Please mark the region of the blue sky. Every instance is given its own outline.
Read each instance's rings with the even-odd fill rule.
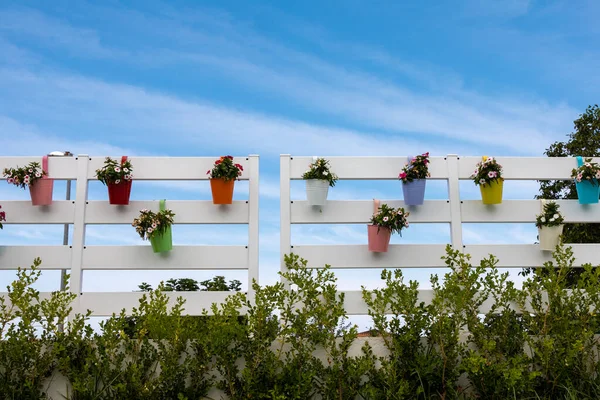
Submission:
[[[279,237],[278,168],[279,154],[314,155],[404,155],[429,151],[433,154],[541,156],[547,145],[571,132],[573,119],[598,100],[600,53],[598,46],[600,3],[591,0],[578,2],[529,0],[401,1],[219,1],[123,2],[5,1],[0,3],[0,126],[2,141],[0,155],[38,155],[55,149],[95,155],[200,156],[261,154],[261,284],[277,280]],[[142,279],[154,283],[177,275],[204,278],[216,274],[169,271],[144,274],[108,271],[84,274],[84,290],[133,290]],[[536,239],[533,225],[511,224],[503,227],[465,226],[464,234],[466,243],[531,243]],[[363,226],[294,227],[294,243],[367,243]],[[210,227],[176,227],[175,243],[220,244],[244,244],[246,231],[238,227],[220,227],[216,236]],[[6,244],[60,244],[63,227],[7,226],[1,236]],[[337,199],[399,198],[399,182],[364,184],[341,182],[330,194]],[[140,199],[160,198],[165,191],[180,199],[209,198],[208,186],[184,183],[174,186],[145,184],[134,194]],[[130,227],[93,227],[88,230],[88,244],[135,244],[138,240]],[[448,226],[414,226],[402,240],[417,243],[449,241]],[[342,287],[359,289],[359,283],[378,284],[378,271],[365,281],[364,272],[339,272]],[[535,182],[508,182],[507,198],[530,198],[537,193]],[[1,185],[1,199],[27,198],[27,193]],[[55,289],[58,275],[47,271],[39,287]],[[428,198],[445,196],[445,186],[429,186]],[[466,181],[463,197],[478,198],[476,188]],[[92,185],[91,197],[104,198],[103,187]],[[303,197],[301,182],[294,182],[293,198]],[[0,283],[8,282],[14,273],[1,273]],[[247,186],[240,186],[236,196],[247,197]],[[244,280],[243,274],[231,273],[226,276]],[[408,276],[427,277],[411,270]]]

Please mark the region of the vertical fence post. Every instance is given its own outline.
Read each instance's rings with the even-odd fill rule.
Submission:
[[[74,220],[72,248],[71,270],[70,279],[70,291],[78,296],[72,313],[80,313],[86,311],[79,308],[80,298],[82,291],[82,265],[85,242],[85,215],[87,203],[89,155],[78,155],[76,158],[77,171]]]
[[[281,272],[286,272],[287,270],[283,257],[291,252],[291,205],[290,182],[291,154],[282,154],[280,157],[280,264]],[[283,277],[281,280],[287,290],[289,288],[289,283]]]
[[[251,303],[254,303],[255,297],[255,293],[252,287],[253,279],[259,284],[259,155],[251,155],[248,157],[249,163],[249,202],[248,239],[248,298]]]
[[[459,173],[459,169],[458,165],[459,159],[458,155],[454,154],[449,154],[446,158],[448,173],[448,196],[450,207],[450,211],[451,221],[450,225],[451,229],[451,244],[455,250],[463,251],[462,226],[461,204],[460,195]]]

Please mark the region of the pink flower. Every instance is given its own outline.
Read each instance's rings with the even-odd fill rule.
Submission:
[[[400,172],[399,178],[402,179],[406,179],[407,175],[407,173],[406,172],[402,172],[401,174]]]
[[[41,173],[37,172],[36,172],[35,176],[38,178],[40,178],[41,177]]]
[[[115,179],[115,184],[120,184],[121,181],[118,179],[116,181]]]
[[[30,173],[33,173],[33,169],[29,168],[31,169],[28,169],[29,174]]]
[[[14,184],[15,180],[11,177],[12,178],[8,178],[7,181],[9,184]]]
[[[118,173],[121,171],[120,166],[119,168],[118,166],[114,168],[114,171]]]
[[[497,173],[494,171],[490,171],[488,174],[489,179],[490,178],[492,178],[496,177]]]
[[[390,219],[386,216],[386,217],[383,218],[383,221],[386,222]]]
[[[124,178],[126,180],[130,180],[131,179],[130,175],[125,175]]]
[[[152,229],[151,227],[147,229],[147,231],[148,233],[152,233],[153,231],[153,227]]]

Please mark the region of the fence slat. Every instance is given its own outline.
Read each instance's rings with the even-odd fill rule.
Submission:
[[[72,249],[68,246],[41,246],[19,245],[17,246],[0,246],[0,269],[7,270],[15,270],[19,267],[24,268],[28,268],[32,265],[33,261],[37,256],[43,261],[39,268],[40,269],[54,270],[59,269],[70,269],[71,263]]]

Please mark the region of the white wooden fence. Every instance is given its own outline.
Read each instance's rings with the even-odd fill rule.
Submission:
[[[88,309],[92,310],[94,316],[105,316],[138,306],[140,292],[82,292],[82,273],[87,270],[145,270],[160,269],[219,270],[232,269],[248,271],[249,296],[253,295],[251,285],[253,279],[258,279],[259,156],[235,157],[233,161],[245,167],[240,180],[249,180],[249,198],[245,201],[235,201],[230,205],[223,206],[213,205],[211,200],[194,200],[188,201],[168,200],[168,194],[160,198],[167,198],[167,207],[176,213],[174,224],[248,224],[248,244],[244,246],[174,246],[172,252],[157,254],[153,253],[148,242],[146,246],[86,246],[86,226],[97,224],[130,224],[144,207],[158,212],[158,199],[151,201],[131,201],[128,206],[112,206],[106,201],[88,201],[88,182],[95,179],[95,171],[103,165],[105,156],[91,157],[84,155],[74,157],[49,157],[49,177],[58,180],[72,180],[76,182],[74,201],[56,200],[49,206],[33,207],[30,201],[0,201],[8,219],[7,224],[73,224],[72,244],[64,246],[0,246],[0,269],[14,269],[18,266],[26,267],[30,265],[34,257],[40,257],[42,261],[41,269],[70,270],[70,290],[78,296],[74,306],[74,312],[84,312]],[[170,180],[207,180],[206,170],[211,169],[216,158],[130,157],[134,169],[135,181]],[[208,310],[213,302],[221,302],[231,292],[179,292],[170,294],[172,303],[178,295],[186,299],[185,314],[199,315],[204,308]],[[0,157],[0,171],[7,167],[21,166],[33,161],[41,162],[41,157]]]
[[[283,255],[292,252],[308,260],[311,267],[319,268],[327,264],[336,269],[365,268],[444,268],[445,244],[391,244],[388,253],[370,253],[366,245],[291,245],[291,224],[368,224],[373,212],[373,201],[328,201],[324,207],[311,207],[304,201],[290,200],[290,180],[300,180],[314,157],[280,155],[281,226],[281,270],[285,270]],[[461,200],[459,181],[469,179],[481,157],[461,157],[453,154],[446,157],[430,157],[430,167],[431,179],[448,181],[448,200],[426,200],[422,206],[409,206],[409,223],[450,223],[451,245],[472,255],[473,264],[492,253],[499,258],[498,268],[538,267],[551,258],[551,252],[542,252],[536,244],[484,245],[464,245],[462,237],[462,223],[535,223],[535,216],[541,212],[540,200],[504,200],[500,205],[483,205],[481,200]],[[518,157],[497,157],[498,163],[503,165],[505,180],[570,180],[571,170],[577,166],[576,158]],[[406,157],[323,157],[330,160],[331,170],[342,180],[398,180],[398,175],[406,161]],[[591,222],[600,222],[600,205],[580,205],[577,200],[563,200],[558,202],[566,223]],[[592,244],[572,245],[578,266],[588,262],[595,265],[600,264],[600,245]],[[367,314],[361,291],[346,291],[346,309],[349,314]],[[394,207],[406,207],[402,201],[394,199],[380,201]],[[424,289],[420,294],[422,300],[428,302],[433,292]],[[398,198],[402,188],[398,182]],[[365,227],[365,243],[368,241]],[[481,311],[486,311],[485,303]]]

